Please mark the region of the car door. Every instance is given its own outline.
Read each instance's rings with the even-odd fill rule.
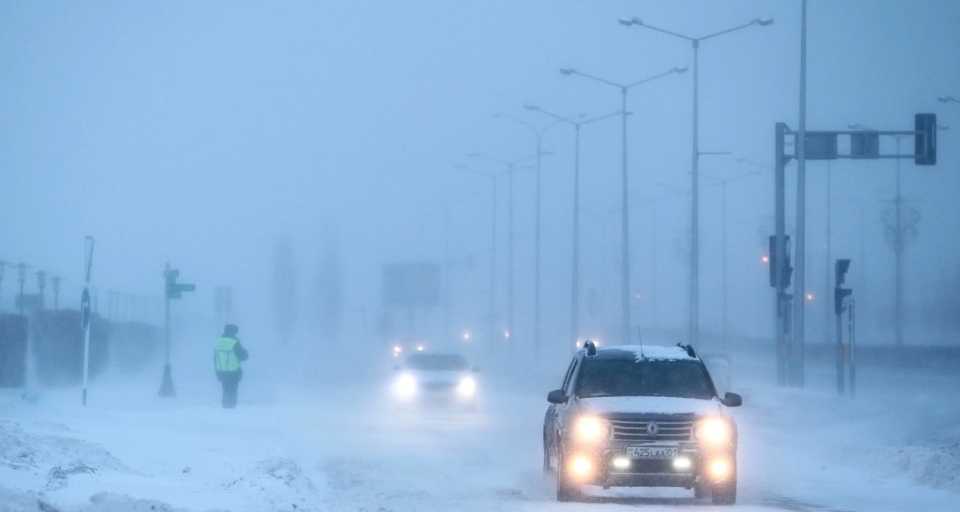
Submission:
[[[570,421],[573,413],[574,402],[573,398],[577,377],[582,361],[582,355],[578,354],[574,359],[569,370],[562,389],[567,399],[566,403],[556,405],[554,411],[555,424],[554,433],[556,434],[562,432],[566,429],[566,423]]]

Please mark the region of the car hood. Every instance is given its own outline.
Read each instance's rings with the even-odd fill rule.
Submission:
[[[685,414],[706,415],[720,413],[720,401],[714,398],[707,400],[671,397],[592,397],[579,399],[579,403],[584,410],[593,414],[604,415],[618,413]]]

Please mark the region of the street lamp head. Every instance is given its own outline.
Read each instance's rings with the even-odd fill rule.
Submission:
[[[560,71],[561,74],[569,76],[577,72],[572,68],[561,68]]]
[[[617,20],[620,24],[628,27],[640,21],[636,18],[624,18],[622,17]]]
[[[480,156],[479,153],[474,152],[470,152],[465,155],[468,157],[474,158]]]
[[[944,103],[951,102],[955,102],[959,101],[951,96],[941,96],[937,98],[939,102]]]
[[[774,20],[773,18],[760,18],[753,20],[753,24],[754,23],[760,26],[768,26],[772,24],[773,24]]]
[[[523,108],[527,110],[534,111],[539,111],[540,109],[539,107],[533,104],[523,104]]]
[[[683,67],[673,67],[672,72],[680,74],[687,72],[689,68],[685,66]]]
[[[498,112],[496,112],[491,115],[496,118],[500,118],[501,116],[502,115]]]

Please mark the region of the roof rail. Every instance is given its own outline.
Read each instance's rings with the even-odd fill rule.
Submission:
[[[682,343],[677,343],[677,347],[684,349],[688,355],[689,356],[693,358],[694,358],[698,357],[692,345],[688,344],[685,344],[681,342]]]
[[[597,350],[595,343],[590,340],[584,341],[583,347],[585,350],[588,357],[596,356]]]

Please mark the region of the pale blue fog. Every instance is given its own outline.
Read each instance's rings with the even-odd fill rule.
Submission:
[[[774,1],[498,2],[3,2],[0,11],[0,510],[114,511],[153,505],[162,510],[544,510],[694,509],[709,503],[747,510],[948,510],[960,507],[957,387],[960,364],[960,177],[956,153],[960,147],[960,5],[953,2],[782,0]],[[791,260],[778,290],[777,122],[785,124],[780,242]],[[86,380],[81,305],[87,237],[94,239],[89,286],[91,326]],[[805,214],[798,217],[799,130],[829,133],[804,139]],[[836,260],[851,260],[841,288],[853,290],[835,314]],[[721,449],[704,440],[714,419],[729,436]],[[653,438],[623,438],[621,429],[637,427]],[[228,398],[231,379],[239,381],[235,405]],[[661,371],[667,387],[645,387]],[[588,426],[601,440],[579,439]]]

